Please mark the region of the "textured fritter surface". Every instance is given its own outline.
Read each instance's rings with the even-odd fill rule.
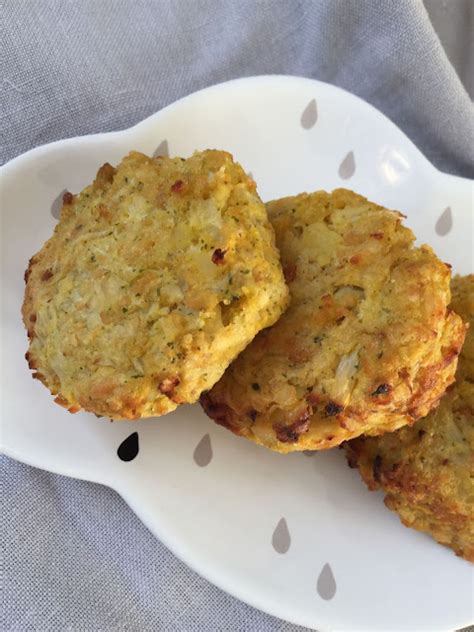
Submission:
[[[273,201],[267,207],[274,229],[291,295],[291,305],[274,327],[262,332],[228,369],[223,377],[201,401],[208,415],[234,432],[277,451],[330,448],[363,433],[379,434],[411,423],[430,412],[453,379],[458,355],[466,331],[461,319],[447,307],[450,299],[450,270],[427,246],[415,247],[413,233],[401,224],[401,214],[383,208],[348,190],[340,189],[331,193],[319,192]]]
[[[286,306],[288,294],[266,209],[256,193],[255,184],[228,153],[209,150],[186,159],[151,158],[133,151],[115,168],[107,164],[100,169],[94,183],[76,196],[66,193],[60,219],[53,236],[31,260],[25,277],[27,283],[22,315],[31,340],[27,358],[31,368],[56,397],[56,401],[74,412],[80,408],[119,420],[165,414],[181,403],[196,401],[203,390],[212,387],[235,356],[248,344],[259,330],[274,323]]]
[[[391,509],[398,512],[404,525],[429,533],[438,541],[450,547],[459,555],[474,563],[474,325],[474,274],[467,277],[456,277],[452,283],[452,306],[470,325],[458,365],[455,384],[442,399],[438,408],[413,426],[403,428],[396,432],[373,438],[362,437],[348,443],[346,447],[349,462],[352,467],[358,467],[363,479],[371,490],[382,488],[386,494],[385,503]]]

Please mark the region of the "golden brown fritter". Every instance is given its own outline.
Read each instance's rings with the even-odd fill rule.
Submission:
[[[363,433],[378,434],[410,424],[430,411],[453,380],[457,358],[466,331],[461,319],[447,307],[450,300],[450,270],[428,246],[414,247],[414,234],[401,224],[401,215],[377,205],[350,191],[339,188],[331,194],[320,192],[277,200],[267,205],[291,295],[291,306],[274,326],[262,332],[229,368],[212,390],[200,399],[208,415],[234,432],[279,452],[326,449]]]
[[[416,424],[382,436],[370,438],[361,437],[345,445],[350,466],[359,468],[362,478],[371,490],[382,488],[386,494],[385,504],[400,515],[403,524],[431,534],[437,541],[450,547],[460,556],[474,563],[474,331],[474,274],[466,277],[455,277],[452,282],[452,308],[471,324],[459,360],[455,384],[442,399],[438,408]]]
[[[286,306],[288,294],[267,213],[256,192],[255,184],[227,152],[208,150],[186,159],[151,158],[133,151],[115,168],[107,164],[100,169],[94,183],[77,196],[67,193],[55,234],[30,261],[22,315],[31,341],[27,358],[36,375],[56,396],[56,401],[73,412],[82,409],[116,419],[132,419],[167,413],[182,403],[196,401],[203,390],[213,386],[233,358],[248,344],[259,330],[274,323]]]

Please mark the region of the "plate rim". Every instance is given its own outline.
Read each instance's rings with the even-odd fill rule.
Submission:
[[[190,100],[205,93],[215,92],[245,83],[259,83],[276,80],[291,83],[297,83],[304,82],[315,86],[319,85],[350,98],[362,104],[370,110],[374,116],[384,119],[385,123],[391,126],[401,135],[415,153],[432,169],[440,173],[465,180],[469,179],[449,174],[438,169],[423,153],[399,126],[376,107],[364,99],[345,89],[330,83],[315,79],[297,75],[273,74],[265,74],[233,79],[210,85],[188,94],[172,102],[129,127],[105,132],[96,132],[89,134],[72,136],[56,140],[36,146],[12,158],[0,167],[0,174],[6,169],[10,170],[20,165],[21,161],[34,157],[35,153],[40,153],[66,143],[74,143],[97,139],[109,136],[124,135],[135,129],[150,123],[157,117],[178,104],[185,103]]]

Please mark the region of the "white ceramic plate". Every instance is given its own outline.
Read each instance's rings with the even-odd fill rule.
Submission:
[[[339,449],[309,457],[303,454],[277,455],[236,437],[208,420],[197,405],[183,407],[166,417],[134,423],[110,423],[85,413],[72,415],[53,403],[48,391],[31,377],[23,356],[28,343],[20,318],[24,272],[29,258],[53,232],[60,194],[66,189],[76,192],[91,181],[102,162],[116,162],[131,149],[188,156],[196,149],[221,148],[229,150],[252,173],[264,200],[308,190],[348,186],[380,203],[403,211],[421,241],[427,242],[460,273],[472,271],[472,182],[438,172],[393,123],[365,102],[331,85],[301,78],[270,76],[232,81],[191,95],[128,130],[60,141],[32,150],[2,168],[2,443],[5,452],[16,459],[58,473],[103,483],[116,489],[155,535],[192,568],[226,591],[267,612],[290,621],[319,629],[445,630],[470,624],[472,617],[472,566],[424,535],[402,527],[396,515],[384,508],[381,495],[368,492]],[[119,454],[129,461],[119,459],[117,449],[132,434]]]

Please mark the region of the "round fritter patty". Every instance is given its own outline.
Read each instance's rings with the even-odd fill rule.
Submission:
[[[287,305],[287,290],[266,209],[258,197],[255,184],[227,152],[207,150],[188,159],[151,158],[132,151],[116,168],[106,164],[100,169],[93,184],[76,196],[66,193],[60,219],[53,236],[29,262],[23,316],[30,340],[27,358],[36,376],[57,396],[55,401],[74,412],[82,409],[115,419],[132,419],[167,413],[183,403],[196,401],[203,390],[212,387],[235,356],[250,342],[259,330],[274,323]]]
[[[369,438],[362,437],[348,443],[346,447],[349,462],[352,467],[358,467],[363,479],[371,490],[382,488],[386,494],[385,503],[389,508],[397,512],[405,525],[431,534],[437,541],[450,547],[459,555],[474,563],[474,280],[474,274],[467,277],[456,277],[452,283],[452,306],[470,325],[460,357],[454,385],[442,399],[438,408],[416,424],[382,436]]]
[[[414,234],[401,224],[401,214],[383,208],[348,190],[338,189],[331,194],[319,192],[278,200],[268,204],[269,217],[274,227],[291,296],[290,307],[274,326],[262,332],[229,368],[212,390],[200,399],[208,415],[234,432],[279,452],[326,449],[363,433],[378,434],[409,424],[430,412],[453,379],[458,355],[466,330],[459,316],[447,308],[450,298],[450,268],[436,257],[429,246],[414,247]]]

